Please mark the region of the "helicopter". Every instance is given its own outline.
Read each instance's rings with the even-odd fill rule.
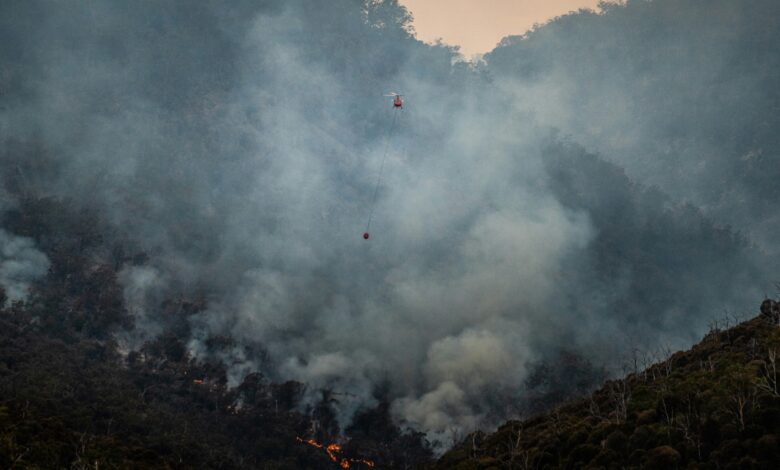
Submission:
[[[370,206],[366,230],[363,234],[363,239],[368,240],[370,236],[369,231],[375,203],[384,166],[385,158],[387,157],[387,153],[389,149],[389,143],[395,129],[397,120],[398,113],[394,113],[394,115],[390,129],[388,133],[388,142],[385,148],[376,185],[374,192],[373,200]],[[403,102],[402,95],[398,93],[393,92],[383,95],[387,97],[393,97],[393,109],[399,111],[403,109]]]
[[[392,97],[394,97],[393,106],[400,109],[403,108],[403,102],[402,97],[403,95],[393,92],[390,93],[383,96]]]

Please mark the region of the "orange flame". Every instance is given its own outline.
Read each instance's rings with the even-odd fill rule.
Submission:
[[[194,378],[193,383],[199,385],[203,385],[205,383],[204,380],[199,379],[195,379]]]
[[[342,447],[338,444],[323,445],[312,439],[303,439],[299,437],[295,437],[297,441],[310,445],[317,448],[325,450],[331,460],[339,465],[342,469],[350,469],[353,463],[366,465],[371,468],[375,466],[374,462],[366,459],[356,459],[343,457],[339,458],[338,454],[342,453]]]

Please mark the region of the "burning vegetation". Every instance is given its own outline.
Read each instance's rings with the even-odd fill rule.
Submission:
[[[313,439],[303,439],[299,437],[295,437],[297,441],[325,451],[331,460],[342,468],[347,469],[353,468],[352,464],[364,465],[372,469],[375,465],[374,462],[370,460],[344,457],[339,456],[343,451],[341,445],[333,443],[331,444],[325,445],[318,442]]]
[[[333,443],[339,435],[347,436],[350,455],[370,455],[375,468],[408,468],[430,463],[433,455],[422,434],[405,431],[393,424],[385,405],[360,411],[354,424],[340,432],[330,395],[310,410],[300,405],[305,385],[294,381],[275,383],[258,373],[248,374],[237,387],[229,388],[225,365],[209,357],[197,361],[189,353],[181,335],[186,317],[203,305],[187,298],[166,303],[171,313],[163,318],[164,332],[135,351],[123,351],[112,337],[112,330],[134,322],[124,305],[118,274],[124,264],[145,258],[141,255],[128,257],[122,253],[136,253],[135,248],[110,239],[93,213],[74,209],[68,201],[32,197],[22,198],[17,208],[2,215],[5,230],[34,240],[52,264],[46,275],[30,285],[28,301],[4,302],[6,294],[0,286],[0,417],[0,468],[24,467],[49,468],[108,466],[123,468],[169,468],[195,461],[201,468],[320,468],[324,461],[321,454],[294,443],[295,437],[306,435],[313,420],[327,424],[316,439]],[[217,336],[206,344],[215,357],[236,345]],[[347,468],[371,468],[368,461],[346,458]],[[336,465],[345,466],[341,447],[331,449]],[[79,442],[77,446],[61,445],[66,442]]]

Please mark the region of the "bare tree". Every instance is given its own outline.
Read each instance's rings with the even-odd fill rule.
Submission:
[[[733,404],[732,412],[736,418],[741,431],[745,429],[745,410],[749,402],[750,397],[749,394],[744,391],[740,390],[741,391],[735,391],[730,397]]]
[[[628,413],[628,408],[631,398],[631,388],[628,378],[623,378],[609,382],[608,391],[613,410],[611,414],[614,418],[616,423],[619,424],[626,421]]]
[[[607,421],[608,419],[603,414],[601,408],[594,398],[594,394],[591,394],[589,398],[589,406],[588,410],[590,416],[599,420],[600,421]]]
[[[508,462],[502,462],[506,468],[517,468],[517,465],[524,470],[528,470],[532,467],[531,462],[532,462],[529,450],[523,448],[521,441],[523,434],[523,423],[519,422],[512,426],[514,427],[509,435],[507,441],[507,445],[509,457]]]
[[[709,356],[704,360],[700,360],[700,368],[705,371],[711,373],[715,372],[715,367],[716,363],[713,360],[711,356]]]
[[[684,439],[693,445],[697,450],[698,459],[702,459],[701,446],[702,446],[701,437],[697,429],[700,418],[695,410],[694,410],[689,407],[688,413],[680,414],[674,421],[674,427],[682,433]]]
[[[748,408],[755,405],[755,399],[758,389],[755,383],[753,374],[743,371],[739,371],[731,375],[728,385],[728,403],[730,403],[728,410],[734,417],[736,422],[739,426],[740,430],[744,430],[746,425],[746,413]]]
[[[758,383],[759,389],[769,392],[776,397],[780,397],[780,393],[778,389],[777,370],[777,350],[774,348],[769,348],[767,352],[767,359],[764,363],[760,372],[760,377]]]

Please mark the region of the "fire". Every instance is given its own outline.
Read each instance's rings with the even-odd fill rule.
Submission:
[[[194,378],[193,383],[198,385],[202,385],[206,382],[203,380],[199,379],[195,379]]]
[[[374,462],[366,459],[357,459],[337,456],[342,452],[342,447],[338,444],[333,443],[326,446],[326,445],[319,443],[313,439],[303,439],[299,437],[295,437],[297,441],[321,449],[325,450],[331,460],[339,465],[342,469],[350,469],[352,464],[361,464],[371,468],[375,466]]]

